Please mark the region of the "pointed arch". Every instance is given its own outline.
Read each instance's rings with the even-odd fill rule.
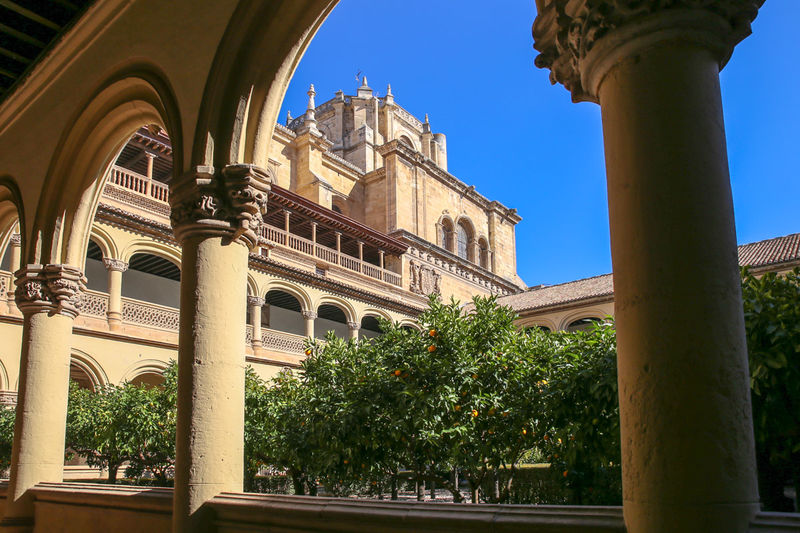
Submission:
[[[13,177],[6,175],[0,175],[0,252],[4,251],[15,227],[19,227],[19,232],[21,236],[22,256],[24,259],[27,240],[24,206],[21,193],[17,183]]]
[[[110,168],[119,152],[134,132],[143,125],[156,124],[170,133],[175,155],[174,176],[183,168],[181,120],[176,100],[169,84],[159,70],[149,65],[135,65],[122,70],[102,84],[70,122],[72,126],[65,131],[51,160],[43,189],[47,191],[59,191],[59,194],[44,194],[40,199],[32,229],[32,240],[26,256],[28,263],[61,263],[77,265],[82,263],[96,209]]]
[[[115,240],[107,230],[95,224],[93,224],[91,228],[89,239],[96,243],[103,253],[104,258],[120,259],[120,252]]]
[[[275,0],[268,2],[245,0],[239,4],[230,21],[219,47],[206,84],[192,151],[192,161],[220,168],[232,163],[248,163],[267,168],[269,147],[284,95],[295,69],[311,40],[338,0]]]

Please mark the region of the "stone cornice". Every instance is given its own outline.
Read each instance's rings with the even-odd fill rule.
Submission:
[[[606,72],[616,63],[660,42],[671,41],[691,42],[708,48],[716,53],[722,68],[729,58],[735,45],[751,33],[750,26],[764,0],[671,0],[667,2],[660,0],[552,0],[540,3],[540,9],[533,25],[534,48],[541,52],[534,61],[537,67],[551,69],[550,79],[553,84],[560,83],[571,92],[573,102],[587,101],[598,102],[597,90]]]
[[[332,165],[336,165],[345,169],[356,173],[357,177],[365,176],[365,171],[354,164],[346,160],[340,156],[331,151],[327,151],[323,153],[323,159],[329,161],[323,161]]]
[[[430,175],[442,183],[478,205],[483,209],[495,211],[505,217],[514,224],[522,220],[515,209],[509,209],[497,200],[490,200],[475,190],[474,186],[469,186],[465,183],[440,167],[428,158],[397,140],[392,140],[376,148],[378,152],[383,157],[392,154],[396,154],[411,163],[421,167]]]

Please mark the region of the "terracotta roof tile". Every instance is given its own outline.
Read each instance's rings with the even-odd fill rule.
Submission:
[[[607,274],[550,286],[538,286],[519,293],[499,298],[498,303],[511,306],[518,312],[550,307],[568,303],[613,295],[613,281],[612,274]],[[739,262],[740,266],[761,267],[794,261],[800,261],[800,232],[790,235],[742,245],[738,247]]]

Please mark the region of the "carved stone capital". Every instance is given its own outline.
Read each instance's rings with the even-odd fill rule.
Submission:
[[[253,296],[247,296],[247,302],[248,306],[254,306],[261,307],[265,305],[265,298],[261,297]]]
[[[21,245],[21,235],[17,233],[15,233],[11,235],[9,243],[11,246],[20,247]]]
[[[46,265],[37,265],[33,264],[25,267],[16,272],[16,287],[15,298],[18,308],[25,314],[44,312],[67,315],[73,318],[77,317],[80,311],[82,294],[85,289],[86,279],[80,270],[72,266],[56,264]]]
[[[560,83],[571,92],[573,101],[598,101],[597,89],[605,73],[621,59],[663,41],[684,41],[706,47],[716,53],[722,68],[729,58],[735,45],[751,33],[750,26],[764,0],[544,0],[533,25],[534,48],[540,52],[534,61],[537,67],[550,69],[551,84]]]
[[[358,330],[360,329],[360,325],[358,322],[354,322],[348,321],[347,324],[349,330],[353,331]]]
[[[305,310],[301,312],[301,313],[304,318],[304,319],[311,320],[315,320],[318,316],[316,312],[314,311],[309,311]]]
[[[103,258],[103,263],[106,269],[109,270],[121,272],[125,272],[129,267],[129,263],[119,259],[109,258]]]
[[[268,193],[273,180],[269,171],[252,165],[237,164],[224,167],[221,171],[215,172],[214,167],[197,167],[193,172],[183,176],[170,192],[171,215],[170,219],[176,238],[181,242],[192,235],[219,235],[246,244],[251,250],[258,244],[258,231],[267,209]]]

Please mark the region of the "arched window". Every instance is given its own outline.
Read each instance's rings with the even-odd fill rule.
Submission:
[[[453,228],[452,224],[449,219],[445,218],[441,221],[438,229],[439,233],[438,238],[440,246],[445,249],[452,252],[454,251],[453,240]]]
[[[456,251],[457,255],[463,259],[474,261],[473,253],[471,244],[473,239],[472,236],[472,231],[466,222],[462,221],[458,223],[457,232],[457,249]]]
[[[478,243],[479,247],[479,260],[480,266],[486,269],[490,269],[489,260],[489,251],[487,242],[484,238],[480,238]]]
[[[567,332],[572,332],[589,330],[596,323],[600,322],[600,318],[589,317],[583,318],[571,322],[567,328]]]
[[[122,296],[175,308],[179,308],[180,294],[180,268],[167,259],[148,253],[140,252],[131,257],[128,270],[123,273]]]
[[[265,304],[261,314],[261,323],[262,327],[284,332],[300,335],[305,335],[305,322],[301,312],[302,311],[301,304],[295,296],[284,291],[273,289],[268,292],[265,297]]]
[[[362,318],[359,333],[359,337],[371,338],[376,337],[382,335],[379,322],[377,317],[373,316],[366,316]]]
[[[347,339],[349,335],[349,330],[347,324],[347,317],[344,311],[339,307],[329,304],[322,304],[317,311],[318,316],[315,322],[315,336],[323,339],[328,331],[333,331],[337,337]]]

